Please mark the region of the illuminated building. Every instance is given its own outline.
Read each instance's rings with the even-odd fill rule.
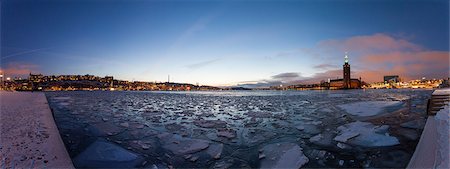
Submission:
[[[352,79],[351,77],[349,59],[347,53],[346,54],[344,58],[343,73],[343,79],[336,79],[330,80],[329,84],[329,88],[332,89],[357,89],[361,88],[361,79]]]
[[[384,76],[384,78],[383,78],[385,83],[395,83],[400,82],[400,80],[398,75],[391,75],[389,76]]]

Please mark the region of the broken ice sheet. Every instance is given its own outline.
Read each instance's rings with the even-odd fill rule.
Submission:
[[[383,113],[383,110],[388,107],[393,106],[397,106],[402,104],[402,102],[398,101],[367,101],[363,102],[350,103],[346,104],[340,105],[337,106],[343,109],[348,113],[352,115],[365,117],[370,116],[374,116]]]
[[[395,137],[389,135],[387,131],[389,126],[385,125],[380,126],[376,126],[368,122],[362,122],[359,121],[343,125],[337,128],[340,132],[339,135],[334,138],[334,140],[355,145],[367,147],[371,147],[390,146],[399,144],[399,140]]]

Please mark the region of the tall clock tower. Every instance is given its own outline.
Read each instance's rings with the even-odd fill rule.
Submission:
[[[348,89],[351,88],[351,83],[350,68],[350,64],[348,64],[348,58],[347,51],[344,58],[344,62],[345,62],[343,66],[343,77],[344,89]]]

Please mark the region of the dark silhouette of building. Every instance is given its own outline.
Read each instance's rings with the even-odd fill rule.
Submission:
[[[387,83],[395,83],[400,82],[399,76],[397,75],[392,75],[388,76],[384,76],[384,82]]]
[[[350,65],[348,63],[348,55],[346,54],[344,59],[345,61],[343,62],[345,62],[343,66],[343,78],[344,88],[346,89],[351,88],[351,80],[350,69]]]
[[[351,77],[349,59],[347,53],[346,54],[344,58],[343,73],[343,79],[336,79],[330,80],[329,84],[329,88],[332,89],[357,89],[361,88],[361,78],[359,79],[352,79]]]

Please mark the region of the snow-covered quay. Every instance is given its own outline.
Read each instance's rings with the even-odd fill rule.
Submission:
[[[0,91],[0,165],[3,168],[73,168],[72,162],[66,150],[62,141],[48,105],[46,98],[43,93],[24,93]]]
[[[425,123],[427,99],[431,96],[432,90],[344,90],[340,91],[246,91],[202,92],[104,92],[100,91],[60,92],[51,92],[45,93],[54,112],[55,119],[65,144],[74,162],[75,167],[119,167],[123,168],[136,167],[165,168],[175,167],[216,168],[288,168],[311,167],[332,168],[367,167],[402,168],[406,167],[415,149]]]
[[[433,92],[432,96],[438,95],[447,97],[446,103],[441,110],[438,111],[435,116],[429,116],[426,122],[426,124],[415,152],[408,165],[407,168],[439,168],[446,169],[450,168],[450,151],[449,147],[450,143],[450,105],[448,100],[450,97],[450,87],[445,89],[440,89]]]

